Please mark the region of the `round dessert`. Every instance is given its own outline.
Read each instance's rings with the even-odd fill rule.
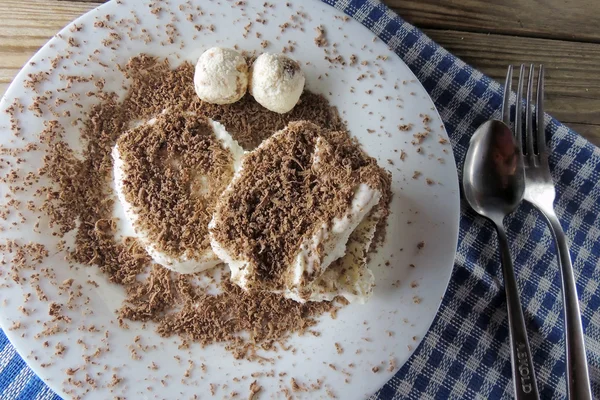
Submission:
[[[250,87],[249,91],[256,101],[269,110],[278,113],[286,113],[292,110],[297,103],[303,91],[305,82],[305,78],[300,66],[297,62],[282,54],[262,53],[254,62],[251,68],[250,75]]]
[[[211,250],[208,227],[217,200],[239,168],[244,151],[229,135],[221,124],[188,112],[165,112],[121,135],[112,151],[115,186],[118,198],[140,242],[155,262],[180,273],[195,273],[215,266],[221,262]]]
[[[284,130],[277,132],[245,157],[241,167],[219,199],[209,228],[212,248],[216,255],[230,265],[232,281],[245,290],[260,290],[279,293],[298,302],[329,300],[338,295],[344,296],[350,301],[365,302],[371,291],[373,279],[366,267],[366,253],[380,218],[385,217],[389,198],[390,182],[388,174],[351,139],[346,132],[328,131],[306,121],[290,123]],[[358,237],[348,253],[348,239],[375,208],[381,210],[357,233]],[[337,259],[337,271],[325,276],[328,269]],[[354,273],[346,274],[349,267]]]
[[[238,52],[233,49],[214,47],[205,51],[199,58],[195,68],[194,81],[195,90],[200,99],[206,102],[216,104],[228,104],[236,102],[243,97],[247,90],[248,84],[248,66],[244,57]]]

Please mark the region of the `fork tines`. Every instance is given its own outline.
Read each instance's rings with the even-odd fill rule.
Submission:
[[[521,64],[519,71],[515,110],[514,126],[514,130],[517,142],[522,148],[525,155],[538,155],[546,153],[546,144],[544,118],[543,98],[544,94],[544,69],[543,65],[538,66],[538,71],[536,97],[536,120],[534,129],[532,102],[535,67],[532,63],[529,67],[529,71],[527,75],[527,87],[525,109],[525,120],[523,124],[522,102],[523,94],[523,86],[525,75],[525,66]],[[511,127],[511,89],[513,77],[513,66],[509,65],[507,73],[504,90],[504,95],[502,109],[502,121]],[[525,145],[523,142],[523,125],[525,125]]]

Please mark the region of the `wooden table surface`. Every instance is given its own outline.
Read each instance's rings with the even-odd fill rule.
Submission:
[[[598,0],[383,0],[405,19],[423,30],[432,38],[451,52],[495,79],[503,80],[507,64],[542,63],[547,67],[547,101],[546,110],[596,144],[600,146],[600,11]],[[43,0],[0,0],[0,94],[4,92],[23,64],[52,36],[67,23],[101,3],[87,0],[73,1]]]

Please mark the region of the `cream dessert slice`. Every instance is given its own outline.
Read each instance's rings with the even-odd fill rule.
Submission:
[[[375,281],[373,272],[368,267],[368,255],[379,223],[382,219],[384,208],[379,203],[362,221],[349,237],[346,247],[346,252],[344,256],[334,261],[316,281],[306,287],[296,291],[291,291],[287,297],[300,302],[311,301],[330,301],[338,296],[343,297],[351,303],[365,304],[372,295]]]
[[[325,300],[327,296],[312,296],[313,286],[333,262],[346,254],[348,239],[361,222],[389,191],[389,180],[386,173],[344,132],[330,132],[308,122],[294,122],[265,141],[256,149],[245,157],[241,167],[219,200],[209,228],[213,251],[230,266],[232,281],[245,290],[265,290],[282,294],[297,301]]]
[[[155,262],[180,273],[194,273],[214,267],[221,262],[211,249],[208,233],[208,227],[217,199],[240,167],[244,151],[220,123],[205,118],[201,118],[190,112],[172,112],[166,109],[162,114],[124,133],[118,140],[112,151],[114,180],[117,195],[138,239]]]

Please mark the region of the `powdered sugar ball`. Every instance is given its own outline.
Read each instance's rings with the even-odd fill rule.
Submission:
[[[196,92],[200,99],[206,102],[217,104],[229,104],[237,101],[244,96],[247,90],[248,82],[248,66],[244,57],[238,52],[233,49],[214,47],[205,51],[199,58],[195,68],[194,83]]]
[[[289,112],[297,103],[303,91],[305,82],[305,78],[300,66],[297,62],[282,54],[262,53],[254,62],[251,68],[250,75],[250,92],[257,102],[266,108],[274,112],[281,113]]]

